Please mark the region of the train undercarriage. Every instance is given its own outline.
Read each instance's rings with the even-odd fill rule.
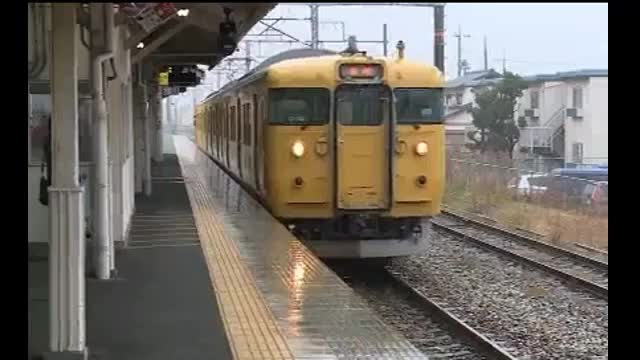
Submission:
[[[412,255],[426,250],[426,237],[430,234],[431,228],[429,218],[405,218],[401,219],[382,217],[374,213],[366,213],[350,214],[340,214],[334,219],[304,219],[284,222],[292,233],[302,240],[317,253],[320,258],[388,258]]]

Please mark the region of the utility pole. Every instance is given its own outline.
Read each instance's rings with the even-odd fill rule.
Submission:
[[[434,16],[434,64],[442,73],[444,77],[445,74],[445,59],[444,46],[445,48],[444,36],[445,32],[444,27],[444,4],[441,5],[433,6]]]
[[[485,35],[484,37],[484,70],[487,71],[488,69],[488,56],[487,43],[487,39]]]
[[[459,26],[458,33],[454,35],[454,36],[458,38],[457,42],[458,60],[458,71],[457,73],[458,77],[462,76],[463,63],[461,58],[462,54],[462,38],[470,38],[471,36],[472,35],[464,34],[462,32],[460,24]]]
[[[318,8],[319,8],[318,4],[311,4],[310,7],[311,36],[311,48],[315,49],[319,49],[319,19]]]
[[[383,24],[383,56],[387,56],[388,37],[387,32],[387,23]]]
[[[245,66],[247,74],[250,71],[251,67],[251,43],[249,42],[245,42]]]
[[[503,51],[502,65],[503,69],[503,76],[506,72],[506,52],[504,48]]]

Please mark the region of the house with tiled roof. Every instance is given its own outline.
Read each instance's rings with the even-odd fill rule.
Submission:
[[[468,72],[462,76],[448,81],[444,90],[446,107],[444,119],[447,137],[446,138],[448,146],[462,146],[466,142],[465,135],[465,130],[472,126],[472,116],[470,111],[475,104],[475,96],[474,92],[482,88],[493,85],[502,79],[502,75],[491,68],[490,70],[476,71]]]

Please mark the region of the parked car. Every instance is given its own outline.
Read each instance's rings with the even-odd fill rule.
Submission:
[[[543,174],[531,174],[529,175],[521,175],[514,178],[508,183],[508,189],[512,197],[516,200],[523,199],[529,201],[539,198],[547,191],[548,176]]]
[[[600,207],[608,205],[608,181],[599,181],[597,182],[591,183],[586,186],[583,192],[584,200],[583,200],[585,205],[593,207]]]
[[[547,190],[542,198],[544,202],[551,205],[554,204],[559,205],[561,204],[579,206],[585,205],[585,200],[588,196],[585,194],[594,192],[589,190],[593,188],[598,182],[591,180],[584,179],[565,176],[550,176],[547,185]]]
[[[574,178],[596,181],[608,181],[608,167],[599,166],[597,167],[568,168],[560,168],[552,170],[551,174],[554,176],[562,176]]]

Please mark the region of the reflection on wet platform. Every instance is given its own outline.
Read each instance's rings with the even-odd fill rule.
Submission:
[[[426,358],[395,330],[386,326],[346,284],[317,258],[310,250],[294,237],[221,169],[184,136],[175,136],[174,140],[196,219],[197,226],[228,335],[236,356],[250,358],[343,359],[422,359]]]

